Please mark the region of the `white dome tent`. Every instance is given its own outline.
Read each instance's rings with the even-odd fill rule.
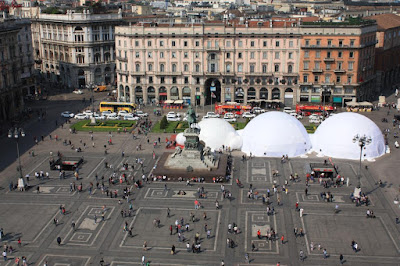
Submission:
[[[243,139],[242,151],[249,155],[251,153],[256,156],[280,157],[283,155],[287,155],[290,157],[294,157],[302,155],[308,152],[311,147],[311,142],[306,130],[302,124],[294,117],[282,112],[272,111],[259,115],[248,123],[241,134]]]
[[[204,142],[206,146],[211,148],[212,151],[221,149],[223,145],[230,148],[232,150],[240,149],[242,145],[242,139],[233,127],[233,126],[226,121],[222,119],[216,118],[208,118],[200,121],[197,125],[200,129],[199,139]],[[183,133],[179,133],[176,138],[177,144],[183,145],[186,139],[183,135]]]
[[[377,125],[370,119],[360,114],[354,113],[346,112],[344,113],[340,113],[330,117],[320,124],[312,138],[313,150],[321,155],[344,159],[351,159],[355,160],[360,158],[360,148],[358,140],[353,141],[355,136],[363,137],[364,135],[371,138],[371,143],[365,146],[363,151],[362,158],[370,160],[382,156],[385,152],[385,144],[383,135]]]

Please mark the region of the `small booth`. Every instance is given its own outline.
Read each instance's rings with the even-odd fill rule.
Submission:
[[[318,177],[328,178],[332,179],[336,177],[336,171],[335,167],[331,164],[319,163],[310,163],[310,172],[313,173],[314,173],[314,178],[320,178]]]
[[[363,101],[365,102],[357,102],[349,101],[351,102],[346,102],[346,108],[348,112],[371,112],[373,108],[373,104],[369,102]]]
[[[83,157],[59,157],[57,160],[53,159],[52,158],[49,162],[51,171],[52,170],[64,170],[75,171],[83,162]]]

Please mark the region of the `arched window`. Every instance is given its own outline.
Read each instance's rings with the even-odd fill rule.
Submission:
[[[189,65],[188,64],[184,64],[184,71],[187,72],[189,71]]]
[[[140,64],[136,64],[135,66],[135,70],[136,72],[140,72]]]
[[[177,87],[172,87],[170,93],[172,101],[173,100],[179,99],[179,92]]]
[[[293,65],[288,65],[288,73],[292,73],[293,71]]]
[[[201,65],[197,64],[195,66],[195,72],[200,72],[200,66]]]
[[[177,67],[176,64],[172,64],[172,72],[176,72],[177,71]]]
[[[153,69],[153,65],[152,64],[148,64],[148,71],[152,71]]]
[[[247,96],[247,100],[254,100],[256,97],[256,90],[252,87],[251,86],[248,90]]]
[[[139,86],[135,88],[135,93],[143,93],[142,89],[143,88]]]
[[[150,94],[154,94],[155,92],[155,88],[153,87],[148,87],[147,92]]]
[[[274,88],[272,91],[272,99],[280,99],[280,90],[278,88]]]
[[[267,88],[263,87],[262,89],[261,87],[260,94],[260,99],[264,99],[267,100],[268,98],[268,92]]]
[[[160,64],[160,72],[164,72],[165,70],[165,65],[164,64]]]

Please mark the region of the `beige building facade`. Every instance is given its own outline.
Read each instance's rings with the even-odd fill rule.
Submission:
[[[116,57],[118,100],[123,101],[141,103],[162,103],[168,100],[180,100],[187,104],[203,105],[218,102],[234,101],[247,104],[255,102],[265,104],[275,102],[281,102],[289,106],[295,104],[297,100],[301,32],[298,19],[289,19],[285,18],[261,22],[252,21],[217,22],[201,24],[167,24],[141,23],[129,26],[116,27]]]

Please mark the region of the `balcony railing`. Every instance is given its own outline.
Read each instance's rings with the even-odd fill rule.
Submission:
[[[324,71],[321,69],[313,69],[312,72],[315,73],[321,73]]]

